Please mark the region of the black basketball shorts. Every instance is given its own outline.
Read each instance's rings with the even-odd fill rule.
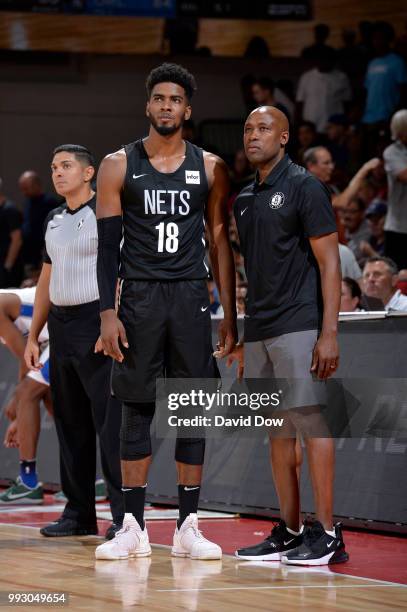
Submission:
[[[124,357],[122,364],[115,360],[112,373],[112,392],[119,400],[132,402],[154,402],[156,398],[156,379],[164,377],[173,378],[218,378],[219,373],[213,353],[211,333],[211,323],[207,285],[205,280],[160,281],[123,280],[118,315],[125,328],[129,345],[128,349],[121,347]]]

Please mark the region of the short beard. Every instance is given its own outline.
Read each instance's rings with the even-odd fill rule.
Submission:
[[[162,125],[158,125],[156,121],[151,117],[150,116],[150,121],[156,132],[162,136],[167,136],[173,134],[182,129],[182,123],[178,125],[168,126]]]

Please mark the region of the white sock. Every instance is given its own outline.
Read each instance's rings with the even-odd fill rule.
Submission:
[[[332,531],[326,530],[325,531],[327,534],[334,538],[336,537],[336,534],[334,528]]]
[[[300,534],[299,530],[298,532],[291,529],[287,527],[287,529],[286,527],[287,531],[292,535],[297,536]]]

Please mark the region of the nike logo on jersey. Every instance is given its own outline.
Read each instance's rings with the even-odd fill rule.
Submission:
[[[199,486],[195,487],[190,487],[184,486],[184,490],[187,491],[191,491],[196,490],[200,488]]]
[[[133,174],[133,179],[136,180],[139,178],[140,178],[147,175],[146,173],[138,175]]]
[[[284,541],[284,545],[286,546],[295,540],[293,539],[289,539],[291,540],[286,541],[288,542]]]
[[[201,307],[201,311],[204,312],[207,310],[208,306],[204,307]]]
[[[335,542],[335,540],[332,540],[328,545],[327,543],[327,547],[330,548]]]
[[[78,224],[77,227],[78,230],[82,228],[80,227],[82,227],[84,223],[84,219],[81,219]]]
[[[246,211],[247,211],[248,207],[246,207],[246,208],[242,210],[240,214],[241,214],[242,217],[243,215]]]
[[[49,228],[50,230],[55,229],[61,226],[59,225],[49,225]]]

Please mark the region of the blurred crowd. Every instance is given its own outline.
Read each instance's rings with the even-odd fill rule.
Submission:
[[[338,50],[329,45],[330,28],[322,23],[314,28],[315,42],[302,51],[301,66],[306,66],[296,85],[286,79],[277,79],[276,75],[248,74],[241,79],[242,94],[247,112],[259,105],[274,105],[288,116],[290,127],[288,153],[295,162],[303,166],[325,184],[330,191],[338,227],[343,281],[341,310],[381,307],[407,311],[407,179],[407,33],[396,40],[392,26],[385,22],[361,22],[357,31],[347,30],[343,31],[343,46]],[[34,170],[25,170],[18,181],[22,200],[16,205],[8,199],[6,187],[0,178],[0,288],[36,283],[42,258],[44,221],[50,210],[59,204],[55,196],[45,193],[40,176]],[[255,179],[243,149],[236,150],[233,160],[201,139],[198,128],[190,121],[184,125],[184,138],[222,155],[230,165],[231,188],[229,201],[231,242],[235,258],[238,314],[244,314],[247,281],[232,212],[234,200],[241,189]],[[248,46],[246,57],[263,58],[269,55],[266,42],[256,37]],[[221,314],[222,310],[215,283],[212,279],[208,282],[212,314]]]

